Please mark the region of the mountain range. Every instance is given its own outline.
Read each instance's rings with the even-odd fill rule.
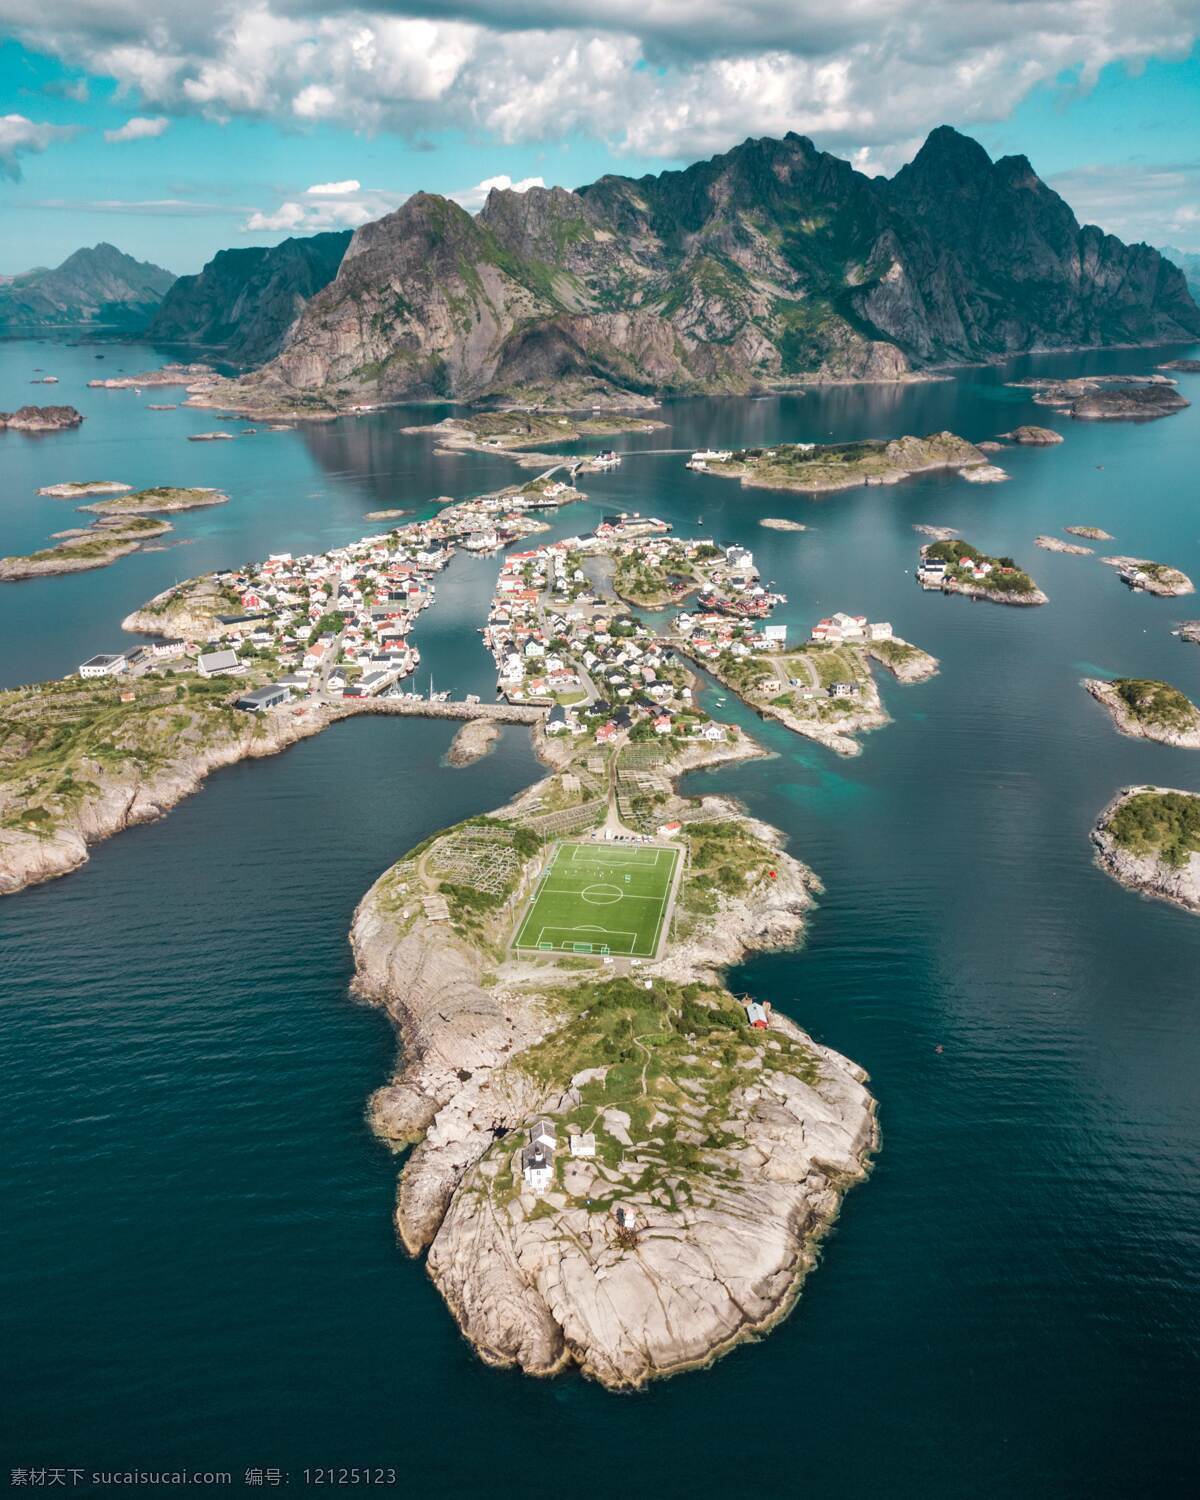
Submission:
[[[0,327],[12,329],[101,326],[132,331],[144,327],[175,280],[174,274],[156,265],[134,259],[104,241],[96,246],[77,250],[55,269],[39,268],[14,276],[0,278]]]
[[[356,231],[334,278],[307,303],[275,359],[243,382],[251,395],[332,405],[429,397],[611,404],[665,392],[740,392],[799,380],[894,379],[932,366],[998,358],[1021,350],[1185,341],[1200,337],[1200,313],[1178,268],[1147,245],[1128,245],[1077,218],[1022,155],[992,161],[977,141],[941,126],[893,179],[867,177],[799,135],[751,141],[687,169],[634,179],[608,175],[589,187],[493,191],[476,217],[444,197],[418,192],[395,212]]]

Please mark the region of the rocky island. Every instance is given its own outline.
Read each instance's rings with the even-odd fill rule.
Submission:
[[[0,582],[14,582],[49,576],[63,575],[105,567],[138,550],[147,542],[172,530],[168,522],[130,516],[130,519],[99,520],[90,527],[60,533],[55,545],[26,555],[0,557]]]
[[[1001,434],[1002,438],[1014,444],[1032,446],[1050,446],[1060,444],[1064,441],[1062,435],[1051,429],[1035,425],[1023,424],[1006,433]]]
[[[790,519],[769,517],[760,519],[759,525],[767,529],[785,532],[803,532],[808,529],[805,524]]]
[[[1067,555],[1094,555],[1094,549],[1082,545],[1066,542],[1054,536],[1042,534],[1034,538],[1034,545],[1044,550]]]
[[[213,487],[189,487],[157,486],[82,506],[80,510],[93,512],[105,516],[156,514],[167,514],[228,503],[229,495]]]
[[[1158,364],[1157,368],[1161,370],[1195,374],[1200,372],[1200,359],[1188,358],[1178,358]]]
[[[1121,791],[1101,814],[1091,834],[1100,867],[1126,887],[1200,915],[1200,795],[1187,791],[1151,786],[1135,786]]]
[[[877,1138],[873,1105],[861,1069],[811,1039],[777,1009],[733,999],[720,974],[749,950],[795,944],[816,883],[810,872],[781,848],[778,834],[719,798],[671,798],[663,809],[676,837],[640,847],[643,860],[689,853],[661,949],[637,967],[557,951],[533,955],[514,946],[529,892],[558,852],[551,833],[573,797],[581,812],[567,852],[578,860],[612,858],[612,844],[588,842],[605,806],[589,811],[577,788],[589,758],[547,746],[554,773],[508,806],[426,841],[383,875],[361,901],[351,929],[358,993],[387,1009],[403,1044],[398,1075],[372,1098],[369,1116],[377,1133],[408,1153],[399,1176],[395,1217],[400,1242],[414,1255],[428,1249],[427,1270],[470,1343],[487,1363],[547,1376],[573,1366],[610,1389],[626,1389],[709,1362],[788,1314],[847,1187],[862,1178]],[[669,778],[693,766],[760,753],[734,730],[723,746],[692,747],[659,768]]]
[[[1016,387],[1032,389],[1034,402],[1062,410],[1075,420],[1126,420],[1145,421],[1167,416],[1187,407],[1190,403],[1177,392],[1174,381],[1164,376],[1126,376],[1110,375],[1054,379],[1029,379],[1010,383]]]
[[[96,494],[116,494],[128,491],[133,487],[123,483],[111,481],[82,481],[80,482],[65,482],[39,488],[37,492],[40,496],[56,498],[71,499]]]
[[[75,407],[67,405],[39,406],[25,405],[13,412],[0,412],[0,430],[7,429],[31,432],[45,432],[66,430],[80,425],[85,418]]]
[[[1069,534],[1095,540],[1113,540],[1112,535],[1100,528],[1093,526],[1084,525],[1080,526],[1067,526],[1062,529]]]
[[[976,446],[950,432],[941,432],[922,438],[907,436],[887,441],[866,441],[822,445],[805,443],[705,454],[702,472],[726,478],[737,478],[746,486],[824,493],[865,485],[892,485],[917,473],[946,468],[961,470],[987,465],[987,458]]]
[[[1200,620],[1181,621],[1176,632],[1182,641],[1200,644]]]
[[[1194,583],[1183,571],[1146,559],[1124,556],[1101,557],[1103,563],[1118,570],[1120,580],[1133,590],[1143,591],[1161,597],[1176,597],[1194,592]]]
[[[1044,604],[1049,600],[1028,574],[1019,568],[1011,557],[990,557],[965,541],[952,539],[928,543],[922,547],[917,579],[922,587],[1007,605],[1028,606]]]
[[[1200,748],[1200,709],[1176,688],[1160,680],[1121,678],[1109,680],[1083,679],[1082,686],[1108,710],[1118,730],[1125,735],[1153,740],[1159,743],[1184,748]]]

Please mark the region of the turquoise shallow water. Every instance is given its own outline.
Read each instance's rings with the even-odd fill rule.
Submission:
[[[1200,380],[1190,410],[1149,427],[1062,425],[1062,447],[1003,453],[1009,484],[976,488],[944,475],[812,501],[686,475],[677,456],[633,456],[554,522],[559,533],[584,529],[615,504],[656,511],[684,530],[747,542],[790,600],[778,617],[799,628],[834,608],[869,610],[942,658],[942,675],[921,687],[882,686],[894,721],[849,762],[755,720],[728,698],[721,713],[749,725],[776,758],[690,778],[690,790],[727,790],[779,827],[827,885],[802,951],[759,956],[731,976],[867,1067],[879,1100],[884,1145],[869,1183],[853,1193],[793,1316],[759,1345],[637,1397],[612,1397],[573,1376],[543,1384],[482,1368],[462,1342],[421,1267],[396,1250],[389,1225],[394,1165],[364,1129],[362,1101],[389,1071],[393,1040],[382,1018],[349,999],[348,921],[359,895],[390,861],[437,826],[495,805],[538,774],[523,734],[507,730],[495,755],[463,771],[441,766],[451,729],[431,723],[352,721],[273,760],[224,772],[162,822],[107,842],[80,874],[0,903],[0,1141],[3,1458],[11,1464],[227,1468],[393,1463],[414,1495],[516,1495],[553,1486],[597,1497],[626,1482],[667,1497],[745,1490],[925,1496],[1194,1494],[1197,1471],[1200,921],[1122,890],[1091,866],[1086,830],[1117,786],[1146,779],[1200,790],[1200,755],[1121,739],[1077,684],[1084,672],[1161,674],[1200,699],[1200,652],[1168,633],[1197,604],[1132,596],[1097,562],[1034,550],[1034,534],[1089,522],[1115,533],[1114,549],[1173,562],[1200,579],[1195,469]],[[151,352],[0,343],[0,406],[38,397],[28,372],[44,363],[89,418],[77,434],[1,438],[0,552],[28,548],[71,521],[69,505],[33,497],[37,485],[81,476],[223,484],[232,504],[177,518],[181,546],[92,574],[0,589],[0,676],[8,683],[60,671],[119,637],[119,617],[178,573],[361,535],[364,510],[470,493],[515,474],[505,459],[442,458],[399,428],[427,413],[395,413],[221,445],[186,444],[183,432],[216,426],[210,413],[148,413],[133,395],[81,390],[96,369],[149,362]],[[978,440],[1040,413],[987,370],[904,390],[841,388],[791,400],[669,406],[670,431],[626,441],[626,449],[953,429]],[[1052,602],[1023,613],[918,592],[912,522],[944,523],[1029,565]],[[440,686],[489,691],[491,666],[478,639],[497,559],[461,560],[448,569],[416,636]],[[1131,351],[1044,361],[1057,370],[1151,368],[1152,355]],[[799,536],[759,528],[764,515],[796,515],[811,527]]]

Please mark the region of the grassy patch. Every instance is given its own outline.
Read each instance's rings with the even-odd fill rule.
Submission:
[[[1156,856],[1171,868],[1182,868],[1193,853],[1200,852],[1200,796],[1170,791],[1138,793],[1121,804],[1109,824],[1109,830],[1118,845],[1136,855]]]

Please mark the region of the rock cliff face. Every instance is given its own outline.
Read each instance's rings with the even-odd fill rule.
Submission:
[[[925,365],[997,357],[1023,349],[1166,341],[1200,336],[1200,315],[1180,271],[1147,246],[1128,246],[1078,221],[1021,156],[992,162],[978,144],[942,126],[893,180],[869,179],[799,135],[753,141],[687,169],[634,180],[610,175],[581,190],[494,191],[476,218],[440,196],[417,194],[394,213],[357,231],[335,279],[308,303],[277,360],[253,379],[254,388],[340,404],[404,397],[553,398],[564,406],[647,392],[741,391],[796,379],[893,380]]]
[[[180,277],[163,300],[147,332],[151,338],[221,349],[231,361],[248,366],[260,364],[276,356],[309,299],[334,279],[351,238],[350,230],[289,239],[272,248],[252,247],[219,252],[198,275]]]
[[[106,242],[78,250],[55,269],[38,269],[0,281],[0,327],[25,328],[98,325],[140,330],[146,325],[175,279],[172,273],[150,263],[137,261]]]

